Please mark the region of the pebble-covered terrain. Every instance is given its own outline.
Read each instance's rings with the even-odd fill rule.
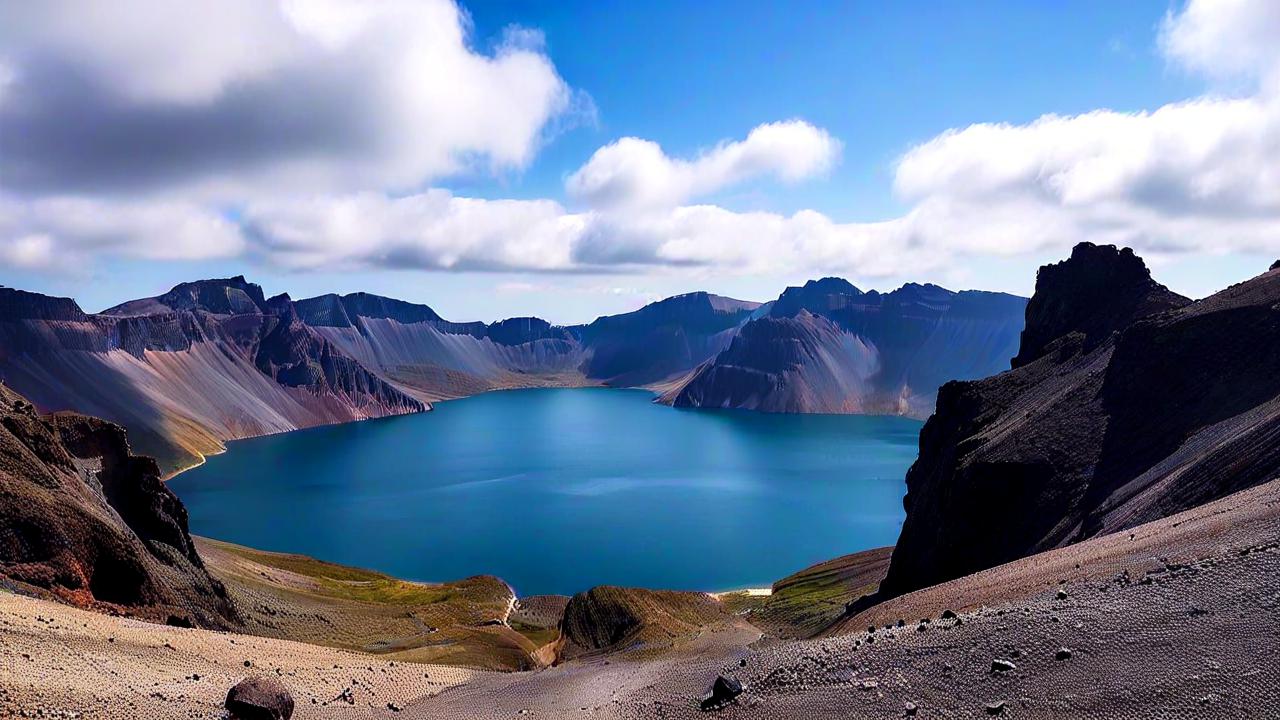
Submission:
[[[373,656],[287,641],[142,623],[9,594],[0,594],[0,717],[218,718],[228,689],[250,674],[278,678],[298,703],[294,717],[499,718],[595,718],[1102,717],[1271,718],[1280,713],[1280,480],[1171,517],[1002,566],[890,601],[833,626],[829,636],[805,641],[772,640],[736,617],[716,616],[666,643],[659,654],[651,647],[625,647],[534,672],[502,673],[381,660]],[[719,675],[741,693],[703,709],[703,697]]]

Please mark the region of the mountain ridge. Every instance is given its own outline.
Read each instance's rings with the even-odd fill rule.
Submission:
[[[489,323],[448,321],[429,306],[368,293],[328,294],[296,300],[284,293],[267,298],[261,287],[240,275],[180,283],[161,295],[124,302],[97,314],[85,313],[74,300],[0,288],[0,376],[44,410],[76,410],[127,426],[140,450],[159,459],[166,472],[179,470],[223,449],[226,441],[324,424],[427,411],[433,402],[496,389],[553,386],[667,387],[684,384],[690,374],[741,339],[743,328],[758,320],[783,314],[795,293],[826,294],[843,308],[841,291],[879,302],[935,286],[906,286],[893,293],[863,293],[844,280],[827,277],[787,291],[779,301],[763,304],[696,291],[659,300],[632,312],[600,317],[587,324],[560,326],[536,317],[515,317]],[[816,363],[811,376],[822,378],[823,387],[845,385],[853,398],[864,392],[858,369],[845,362]],[[821,407],[821,411],[923,414],[921,409],[895,402],[845,402]],[[777,406],[777,410],[810,412],[820,405],[812,401]]]

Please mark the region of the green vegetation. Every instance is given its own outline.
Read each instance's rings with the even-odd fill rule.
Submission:
[[[771,595],[750,597],[744,592],[722,596],[721,600],[731,612],[744,613],[751,622],[770,634],[785,638],[799,638],[810,637],[822,631],[843,616],[846,603],[876,591],[887,569],[892,548],[885,547],[844,556],[805,569],[774,583]]]
[[[530,640],[537,647],[541,647],[558,639],[560,635],[559,629],[555,627],[541,627],[527,624],[516,621],[509,622],[511,628]]]

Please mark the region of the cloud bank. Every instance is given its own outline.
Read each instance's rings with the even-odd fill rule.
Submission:
[[[167,2],[75,3],[97,20],[67,24],[61,3],[7,5],[0,12],[0,242],[0,258],[30,268],[105,254],[155,259],[247,255],[293,270],[370,267],[555,272],[649,272],[701,268],[733,273],[853,273],[861,277],[908,276],[970,257],[1060,251],[1081,239],[1127,244],[1153,255],[1280,251],[1280,7],[1270,0],[1192,0],[1162,21],[1157,44],[1172,65],[1204,76],[1209,92],[1145,112],[1096,111],[1074,116],[1046,116],[1022,125],[988,123],[953,129],[906,151],[894,166],[893,190],[909,210],[882,222],[839,222],[818,212],[737,212],[701,201],[746,182],[797,182],[822,176],[839,160],[840,140],[801,119],[765,124],[688,157],[673,156],[652,140],[624,137],[599,149],[564,182],[568,206],[557,200],[486,200],[462,197],[433,184],[459,172],[527,167],[552,125],[572,111],[574,92],[559,76],[535,32],[515,30],[490,54],[469,46],[466,17],[451,0],[354,4],[329,0],[240,0],[173,10]],[[141,20],[173,26],[173,33],[149,33]]]

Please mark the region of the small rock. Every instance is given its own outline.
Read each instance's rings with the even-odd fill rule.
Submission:
[[[719,675],[713,683],[709,692],[702,700],[701,705],[702,710],[709,710],[720,706],[734,699],[743,692],[742,684],[735,678]]]
[[[918,709],[916,704],[911,701],[906,702],[904,707],[905,715],[910,716],[915,716]]]
[[[1006,704],[1004,700],[999,700],[997,701],[990,702],[985,705],[986,714],[990,715],[999,715],[1003,714]]]
[[[1013,662],[1003,659],[994,659],[991,664],[991,672],[1003,672],[1015,670],[1016,666]]]
[[[387,709],[393,712],[398,712],[402,711],[402,708],[393,702],[387,702]]]
[[[1067,599],[1068,595],[1065,590],[1059,589],[1057,592],[1056,596],[1058,600],[1063,600]]]
[[[949,609],[943,611],[941,615],[941,619],[953,619],[957,617],[956,613]]]
[[[1072,651],[1066,647],[1062,647],[1057,651],[1055,655],[1055,659],[1059,661],[1063,661],[1071,659],[1072,655]]]
[[[253,676],[242,681],[230,690],[225,701],[225,707],[232,717],[238,720],[290,720],[294,711],[294,701],[287,689],[276,680],[261,676]]]

